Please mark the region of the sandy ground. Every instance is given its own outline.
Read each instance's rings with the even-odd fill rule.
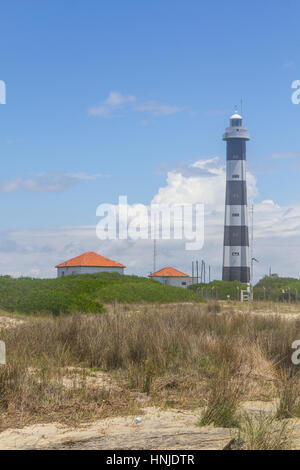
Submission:
[[[19,318],[13,317],[6,315],[1,315],[0,313],[0,329],[11,328],[19,325],[25,322],[23,320]]]
[[[210,449],[221,450],[230,445],[234,436],[234,430],[210,427],[199,428],[196,424],[201,412],[201,408],[193,411],[169,410],[161,409],[154,407],[145,407],[140,417],[121,417],[108,418],[74,428],[64,426],[58,423],[30,425],[20,429],[8,429],[0,433],[0,450],[8,449],[12,450],[47,449],[65,450],[78,449],[164,449],[184,449],[188,450],[199,449]],[[242,407],[246,412],[257,413],[272,413],[275,409],[276,403],[256,402],[245,402]],[[290,421],[295,439],[294,448],[300,449],[300,419]],[[135,419],[140,418],[138,423]]]
[[[178,410],[163,410],[153,407],[146,407],[143,411],[138,424],[133,417],[120,417],[108,418],[76,428],[68,428],[56,423],[27,426],[22,429],[8,429],[0,434],[0,449],[72,449],[77,448],[84,449],[180,449],[222,449],[232,440],[231,431],[227,429],[208,427],[203,429],[195,425],[201,411],[185,412]]]

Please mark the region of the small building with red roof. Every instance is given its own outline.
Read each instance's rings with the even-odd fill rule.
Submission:
[[[107,258],[101,255],[94,252],[86,252],[78,256],[70,259],[59,264],[55,266],[57,269],[57,277],[74,274],[92,274],[102,272],[115,272],[120,274],[124,274],[124,270],[126,266],[116,261]]]
[[[174,268],[170,267],[165,267],[149,275],[149,278],[156,280],[162,283],[162,284],[169,285],[177,287],[183,287],[185,288],[192,284],[192,278],[188,275]]]

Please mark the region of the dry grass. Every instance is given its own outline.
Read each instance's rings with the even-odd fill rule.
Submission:
[[[243,395],[244,387],[244,383],[240,379],[239,368],[235,369],[231,375],[230,370],[224,363],[216,375],[216,376],[211,379],[210,386],[210,391],[208,396],[207,403],[198,424],[201,426],[213,425],[219,427],[230,427],[228,428],[238,427],[240,422],[239,407]]]
[[[10,427],[19,427],[36,422],[60,422],[75,425],[97,418],[104,418],[110,416],[132,414],[140,409],[128,390],[122,390],[122,393],[116,391],[103,388],[87,386],[86,376],[82,376],[78,379],[73,380],[71,385],[65,386],[64,377],[61,370],[41,365],[34,373],[27,367],[25,362],[12,360],[10,364],[0,369],[0,430]]]
[[[248,414],[246,414],[240,419],[238,435],[236,441],[236,447],[243,450],[290,450],[293,446],[293,428],[287,420],[282,421],[278,421],[274,415],[268,415],[262,414],[255,416]]]
[[[231,310],[243,312],[248,313],[273,314],[281,314],[286,316],[291,315],[300,315],[300,302],[294,303],[289,303],[266,301],[242,302],[234,300],[230,301],[219,301],[220,306],[221,304],[222,311],[226,311]]]
[[[191,408],[205,406],[206,413],[202,419],[220,425],[233,425],[241,399],[271,399],[278,391],[278,374],[291,369],[291,343],[300,337],[300,320],[286,321],[280,317],[251,315],[220,310],[220,304],[215,303],[207,305],[183,304],[164,306],[118,306],[117,313],[109,312],[99,315],[75,315],[64,317],[29,321],[1,331],[1,338],[6,342],[8,365],[0,369],[0,425],[2,429],[14,420],[18,422],[52,420],[78,422],[99,417],[137,412],[140,405],[135,399],[135,392],[147,394],[149,402],[161,406]],[[87,380],[87,373],[93,367],[116,377],[121,390],[92,387]],[[87,372],[80,378],[66,388],[64,380],[66,368],[75,367]],[[216,408],[220,411],[219,416],[212,413]]]
[[[285,368],[278,371],[278,377],[277,381],[278,385],[278,395],[279,401],[276,416],[278,419],[282,419],[300,417],[300,387],[299,374],[292,368]]]

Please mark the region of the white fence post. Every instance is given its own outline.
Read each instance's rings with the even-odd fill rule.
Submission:
[[[0,365],[6,365],[6,349],[4,341],[1,341],[0,339]]]

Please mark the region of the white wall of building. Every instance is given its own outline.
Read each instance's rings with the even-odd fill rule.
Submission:
[[[163,284],[177,287],[181,287],[185,288],[192,284],[192,278],[188,277],[179,277],[169,276],[171,277],[164,276],[158,277],[160,276],[151,276],[151,278],[160,282]]]
[[[112,272],[122,274],[124,274],[124,268],[122,267],[104,267],[82,266],[75,267],[69,266],[65,266],[67,267],[61,267],[57,268],[57,277],[59,277],[74,274],[93,274],[101,272]]]

